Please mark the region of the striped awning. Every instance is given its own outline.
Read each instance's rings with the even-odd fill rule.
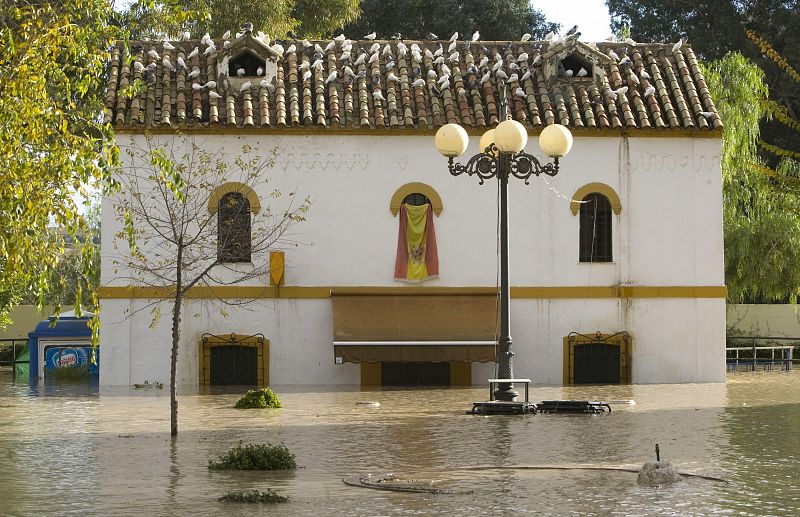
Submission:
[[[491,362],[496,360],[496,341],[432,341],[428,342],[410,341],[360,341],[354,342],[334,341],[334,354],[338,362],[350,362],[354,363],[369,362],[448,362],[452,361],[467,362]]]
[[[443,361],[484,362],[496,361],[495,340],[497,304],[494,293],[468,294],[422,294],[406,295],[394,294],[368,295],[355,293],[338,293],[334,291],[331,296],[333,313],[334,354],[337,362],[439,362]]]

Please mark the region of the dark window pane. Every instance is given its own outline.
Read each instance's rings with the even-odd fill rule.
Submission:
[[[257,347],[232,345],[211,347],[211,385],[245,385],[252,386],[257,385],[258,369],[258,352]]]
[[[446,386],[450,385],[450,363],[446,362],[381,362],[381,378],[383,386]]]
[[[609,201],[603,194],[591,193],[584,198],[580,208],[579,261],[584,262],[609,262],[613,261],[612,250],[612,209]]]
[[[620,365],[621,357],[619,344],[596,343],[584,343],[574,347],[574,384],[620,384]]]
[[[249,262],[251,258],[251,228],[250,205],[246,197],[237,191],[225,194],[220,200],[218,207],[218,261],[223,262]]]
[[[414,206],[421,206],[430,203],[430,202],[426,196],[420,193],[413,193],[408,195],[404,199],[402,203]]]

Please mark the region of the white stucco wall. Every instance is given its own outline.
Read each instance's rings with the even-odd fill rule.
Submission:
[[[732,304],[727,306],[727,321],[728,333],[732,335],[763,337],[785,337],[800,338],[800,305],[794,304]]]
[[[512,286],[723,286],[722,198],[718,138],[660,138],[576,137],[572,152],[561,160],[561,172],[554,178],[533,178],[529,187],[517,180],[510,181]],[[240,136],[194,136],[195,143],[212,152],[219,150],[232,156],[245,144],[263,149],[280,148],[278,160],[259,194],[262,204],[269,203],[272,189],[312,196],[313,202],[307,221],[295,227],[297,246],[286,249],[286,286],[405,286],[393,277],[398,219],[389,212],[389,202],[396,189],[407,182],[424,182],[440,194],[444,209],[435,220],[441,275],[424,286],[494,286],[496,282],[496,182],[479,185],[476,179],[450,176],[444,159],[434,149],[432,136],[264,135]],[[562,340],[569,331],[589,332],[626,330],[634,337],[633,382],[691,382],[724,380],[725,299],[634,299],[545,300],[519,299],[512,300],[512,335],[516,346],[515,373],[546,383],[561,383]],[[192,302],[184,322],[185,345],[180,364],[181,383],[196,384],[196,346],[202,332],[262,332],[271,342],[271,382],[297,384],[358,383],[358,366],[333,364],[330,300],[263,300],[247,309],[224,308],[230,316],[224,317],[208,303]],[[103,300],[101,340],[104,348],[102,384],[126,384],[168,375],[169,322],[165,312],[156,331],[149,330],[150,312],[136,312],[147,300]],[[578,263],[578,218],[569,210],[569,198],[579,187],[592,182],[608,183],[619,195],[623,212],[613,217],[613,263]],[[128,285],[124,269],[113,270],[113,247],[103,246],[102,285]],[[103,208],[103,243],[110,242],[121,227],[107,198]],[[490,366],[474,367],[474,381],[483,383]],[[476,154],[478,137],[472,137],[467,155]],[[123,148],[129,136],[119,137]],[[144,136],[131,136],[141,144]],[[533,138],[527,148],[537,148]]]

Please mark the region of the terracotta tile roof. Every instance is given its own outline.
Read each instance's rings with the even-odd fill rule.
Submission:
[[[483,76],[501,58],[500,68],[509,78],[506,84],[507,114],[531,128],[558,123],[574,128],[609,129],[648,128],[666,130],[718,130],[723,127],[692,49],[687,44],[673,52],[671,44],[584,43],[570,40],[553,44],[545,42],[458,42],[452,54],[447,41],[351,42],[350,59],[343,55],[342,42],[335,42],[330,50],[315,54],[314,44],[327,48],[331,41],[317,41],[305,51],[299,41],[275,60],[274,79],[267,82],[260,77],[227,78],[227,63],[242,46],[259,51],[252,35],[245,34],[231,44],[216,41],[217,52],[204,53],[207,46],[197,41],[170,42],[174,50],[165,50],[162,42],[132,43],[130,57],[120,43],[112,50],[104,115],[116,128],[197,127],[276,128],[405,128],[432,129],[452,121],[468,128],[492,127],[507,116],[500,112],[499,95],[500,81],[494,72],[482,83]],[[592,68],[585,77],[568,77],[559,64],[575,69],[575,62]],[[122,91],[139,78],[144,88],[130,98]],[[241,88],[242,79],[250,79],[250,88]],[[441,43],[444,47],[439,58],[433,56]],[[368,49],[378,44],[377,59]],[[262,54],[267,62],[278,54]],[[362,63],[354,65],[361,53],[365,53]],[[338,77],[325,81],[334,70]],[[187,67],[177,66],[179,57]],[[196,46],[200,51],[188,57]]]

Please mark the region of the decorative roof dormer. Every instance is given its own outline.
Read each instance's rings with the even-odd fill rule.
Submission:
[[[252,35],[252,24],[245,24],[241,33],[228,45],[223,48],[218,55],[217,70],[218,82],[237,90],[247,81],[259,81],[266,80],[272,84],[277,73],[277,61],[281,56],[259,37]]]
[[[569,38],[551,45],[542,55],[543,73],[549,85],[553,84],[558,81],[582,81],[593,82],[598,85],[602,83],[602,79],[606,73],[605,68],[614,61],[608,56],[591,46],[579,41],[575,38]]]

